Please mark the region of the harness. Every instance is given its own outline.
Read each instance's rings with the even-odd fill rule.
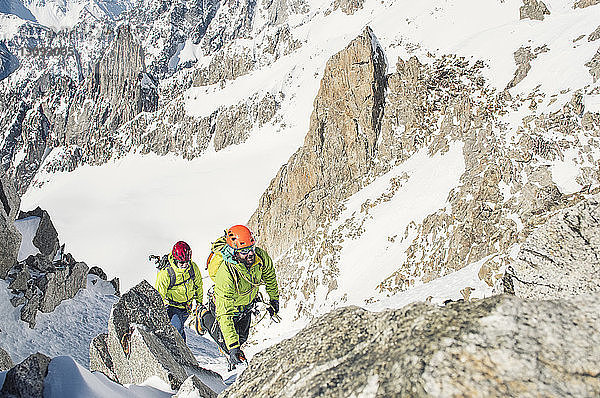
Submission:
[[[166,292],[174,287],[179,286],[186,283],[191,280],[194,281],[194,288],[195,286],[195,273],[194,268],[192,264],[188,268],[188,272],[189,278],[185,279],[185,276],[181,283],[176,283],[176,275],[171,265],[165,268],[169,276],[169,285]],[[186,304],[186,302],[180,302],[173,300],[168,297],[164,297],[168,302],[173,305],[177,305]]]

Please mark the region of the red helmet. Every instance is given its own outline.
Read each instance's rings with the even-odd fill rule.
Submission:
[[[178,241],[173,247],[172,251],[172,255],[175,260],[182,262],[186,262],[191,260],[192,252],[191,248],[186,242],[182,241]]]
[[[255,244],[255,240],[250,230],[246,226],[242,225],[236,225],[229,228],[226,232],[226,243],[234,249],[241,249],[253,246]]]

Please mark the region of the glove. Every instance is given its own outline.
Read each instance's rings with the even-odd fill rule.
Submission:
[[[279,301],[277,300],[270,300],[270,305],[267,309],[271,317],[272,317],[279,312]]]
[[[232,348],[229,352],[229,356],[231,364],[236,365],[241,363],[246,360],[244,353],[243,353],[239,347],[234,347],[236,348]]]

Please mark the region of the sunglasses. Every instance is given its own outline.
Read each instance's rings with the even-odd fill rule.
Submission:
[[[250,253],[254,253],[255,251],[255,247],[253,246],[252,246],[245,248],[241,249],[237,249],[236,252],[244,256],[249,254]]]
[[[188,261],[183,261],[175,260],[175,263],[182,267],[185,266],[189,265],[190,263],[189,259]]]

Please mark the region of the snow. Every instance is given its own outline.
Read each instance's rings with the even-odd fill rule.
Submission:
[[[19,363],[32,353],[39,352],[51,357],[63,355],[69,355],[81,365],[87,366],[89,362],[89,343],[98,334],[106,330],[112,305],[117,299],[114,295],[114,289],[109,282],[103,281],[94,275],[88,276],[87,289],[80,290],[73,299],[64,301],[51,313],[37,313],[35,328],[31,329],[20,319],[21,306],[14,308],[10,302],[11,297],[6,280],[0,280],[0,315],[3,319],[0,334],[0,345],[8,352],[15,363]]]
[[[26,21],[22,19],[17,16],[9,14],[4,14],[0,13],[0,40],[9,40],[13,38],[17,34],[19,29]]]
[[[600,113],[600,95],[585,95],[583,98],[584,108],[585,106],[585,111],[590,112]]]
[[[33,240],[37,232],[41,219],[40,217],[31,216],[20,220],[15,221],[15,226],[22,236],[22,240],[19,252],[17,257],[17,261],[22,261],[31,255],[36,255],[40,253],[39,249],[33,244]]]

